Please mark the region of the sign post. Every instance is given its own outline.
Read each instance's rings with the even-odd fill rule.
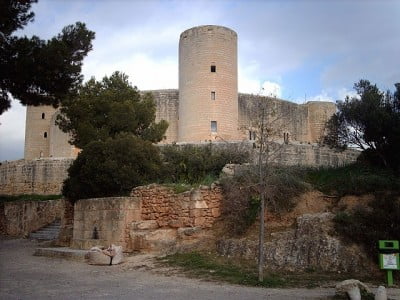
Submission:
[[[393,275],[392,270],[400,270],[399,247],[399,241],[391,240],[379,240],[378,244],[379,252],[379,262],[380,268],[387,271],[387,278],[388,286],[393,286]]]

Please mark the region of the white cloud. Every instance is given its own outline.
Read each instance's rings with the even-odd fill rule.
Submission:
[[[331,94],[324,90],[319,94],[311,96],[306,96],[306,98],[304,99],[298,99],[297,103],[302,103],[310,101],[320,101],[335,102],[335,100]]]
[[[262,85],[262,90],[261,94],[265,96],[268,96],[280,98],[282,95],[282,87],[277,83],[269,81],[265,81]]]
[[[358,97],[360,96],[356,93],[357,92],[353,90],[349,90],[346,88],[342,88],[337,91],[338,100],[345,100],[346,96],[351,97],[349,98]]]
[[[120,71],[127,74],[132,85],[136,86],[141,90],[155,89],[178,88],[178,64],[175,58],[166,58],[157,60],[143,53],[135,53],[130,56],[123,57],[118,62],[110,63],[106,61],[101,63],[94,59],[88,59],[83,68],[83,73],[85,76],[85,80],[89,79],[91,76],[95,76],[98,81],[105,76],[110,76],[115,71]]]

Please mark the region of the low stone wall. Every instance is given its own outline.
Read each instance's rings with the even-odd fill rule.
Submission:
[[[163,186],[155,184],[136,188],[132,192],[132,196],[140,198],[142,202],[141,216],[142,220],[155,220],[159,227],[169,227],[174,228],[198,226],[202,228],[210,228],[220,215],[220,208],[222,197],[222,192],[221,187],[214,185],[212,187],[204,186],[184,193],[176,194],[170,188]]]
[[[101,198],[85,199],[77,201],[74,206],[74,215],[73,232],[72,247],[80,249],[88,249],[96,245],[102,245],[107,246],[112,243],[122,246],[125,251],[131,249],[129,238],[129,232],[130,224],[134,221],[140,220],[140,200],[133,197],[111,197],[109,198]]]
[[[0,225],[1,233],[6,235],[18,237],[26,236],[31,232],[35,231],[46,225],[50,224],[55,220],[61,218],[64,210],[64,200],[48,200],[46,201],[26,201],[4,202],[0,203]]]
[[[0,194],[7,195],[30,194],[40,194],[44,195],[55,194],[61,194],[62,185],[64,180],[67,176],[67,171],[73,160],[65,158],[55,159],[47,158],[49,159],[23,160],[1,162],[0,167]]]
[[[124,251],[130,252],[135,251],[172,252],[179,247],[184,247],[196,242],[206,234],[206,229],[210,228],[220,215],[220,207],[222,196],[221,188],[216,185],[186,192],[177,195],[169,187],[153,184],[136,188],[132,192],[130,197],[87,199],[80,200],[75,204],[74,213],[72,247],[82,249],[88,249],[93,246],[98,245],[106,246],[112,243],[123,246]]]

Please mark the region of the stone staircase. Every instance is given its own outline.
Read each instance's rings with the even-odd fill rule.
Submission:
[[[33,239],[42,240],[52,240],[57,239],[58,236],[60,231],[61,226],[61,222],[58,218],[58,220],[56,220],[52,223],[48,225],[43,227],[40,229],[34,232],[30,233],[29,238]]]

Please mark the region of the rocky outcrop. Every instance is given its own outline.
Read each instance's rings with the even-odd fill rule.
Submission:
[[[303,270],[312,268],[324,271],[364,271],[372,268],[368,260],[356,246],[345,246],[334,233],[333,224],[332,220],[334,216],[332,213],[318,213],[316,214],[306,214],[297,218],[295,228],[284,231],[271,234],[271,240],[265,243],[265,263],[267,267],[274,269],[283,269],[291,271]],[[217,250],[219,254],[226,256],[233,256],[242,257],[248,259],[254,259],[257,257],[258,247],[257,242],[244,239],[220,239],[217,243]]]

